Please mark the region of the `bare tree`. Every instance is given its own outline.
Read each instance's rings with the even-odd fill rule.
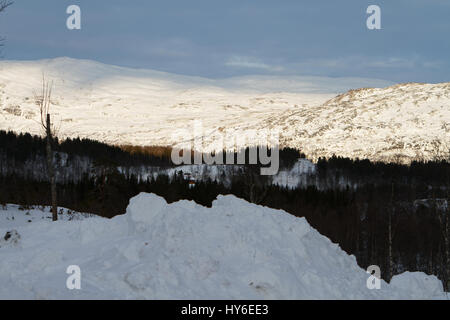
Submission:
[[[450,291],[450,212],[449,205],[450,193],[449,186],[447,186],[447,199],[443,199],[438,209],[438,205],[437,200],[433,193],[433,205],[434,213],[437,214],[440,224],[442,235],[444,242],[443,246],[444,256],[444,266],[443,270],[444,274],[444,288],[446,291]]]
[[[397,228],[399,224],[399,219],[397,218],[398,212],[396,212],[396,208],[395,204],[394,193],[395,182],[393,180],[391,183],[391,195],[390,204],[387,210],[388,237],[388,261],[387,272],[388,270],[387,278],[389,282],[395,274],[395,268],[393,252],[393,242],[395,238]],[[393,219],[396,219],[397,223],[394,223]]]
[[[260,204],[264,201],[267,195],[267,189],[268,177],[260,175],[260,167],[256,165],[249,165],[244,168],[244,179],[243,181],[244,193],[248,198],[251,203]]]
[[[11,1],[4,0],[0,1],[0,12],[1,12],[13,3],[12,1]]]
[[[8,0],[0,0],[0,14],[3,11],[9,6],[13,4],[13,2]],[[0,47],[4,45],[3,44],[4,38],[0,37]]]
[[[54,166],[53,159],[52,142],[55,135],[56,137],[55,129],[52,125],[50,115],[51,99],[53,83],[46,80],[43,75],[42,90],[40,94],[35,94],[35,104],[39,107],[40,113],[40,122],[41,126],[44,131],[46,138],[46,143],[47,165],[49,179],[51,186],[52,212],[52,220],[57,222],[57,201],[56,182]]]

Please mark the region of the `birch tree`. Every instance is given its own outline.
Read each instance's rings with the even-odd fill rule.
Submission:
[[[47,167],[49,182],[50,180],[51,191],[52,220],[57,222],[57,197],[56,182],[54,164],[53,160],[54,158],[52,147],[52,142],[56,134],[55,129],[52,125],[50,112],[52,91],[53,83],[46,80],[43,75],[42,88],[40,94],[35,94],[35,102],[39,109],[40,113],[40,124],[45,134],[46,138],[46,149]]]

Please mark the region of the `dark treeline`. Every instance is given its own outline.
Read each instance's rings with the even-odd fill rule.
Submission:
[[[448,185],[450,178],[449,165],[446,160],[425,162],[413,161],[408,165],[394,163],[372,162],[366,159],[362,160],[358,159],[355,160],[346,158],[334,156],[328,159],[320,158],[317,163],[317,168],[319,179],[323,182],[340,182],[341,185],[354,184],[360,185],[371,184],[384,184],[394,182],[401,184],[417,185],[444,186]]]
[[[305,217],[311,225],[321,233],[340,245],[347,253],[355,255],[360,266],[380,265],[384,279],[389,280],[393,274],[405,271],[421,271],[438,276],[448,288],[449,276],[449,267],[446,262],[449,249],[444,237],[443,218],[449,217],[450,164],[446,161],[414,162],[409,165],[379,163],[335,157],[328,159],[319,159],[313,179],[315,183],[306,187],[290,189],[271,184],[269,177],[261,177],[257,166],[243,166],[242,171],[231,178],[231,184],[226,186],[220,181],[202,180],[190,186],[181,173],[171,178],[163,174],[140,176],[140,171],[123,170],[123,167],[144,166],[172,166],[167,151],[163,149],[119,148],[88,140],[72,139],[60,142],[55,142],[57,152],[65,155],[65,172],[70,171],[67,177],[58,183],[58,205],[81,212],[87,212],[109,217],[124,213],[130,198],[141,192],[151,192],[162,196],[170,203],[184,198],[209,207],[218,194],[231,194],[255,203],[278,209],[282,209],[298,217]],[[32,160],[41,157],[44,150],[44,140],[30,135],[17,135],[0,131],[0,203],[13,203],[27,205],[50,205],[49,182],[32,174],[40,166],[30,169],[30,174],[19,174],[10,167],[16,165],[23,169]],[[280,161],[284,167],[289,167],[303,155],[293,148],[280,152]],[[86,170],[77,171],[72,167],[77,163],[66,160],[77,157],[89,159],[88,167],[95,167],[95,175]],[[75,173],[80,176],[76,179],[69,179]]]
[[[80,181],[57,184],[58,194],[58,205],[79,212],[92,213],[109,218],[125,213],[130,199],[141,192],[155,193],[163,197],[170,203],[183,199],[194,200],[198,203],[205,206],[211,206],[213,200],[220,194],[227,193],[227,189],[217,182],[213,181],[197,182],[194,188],[189,187],[189,182],[184,179],[182,175],[171,178],[162,174],[154,178],[139,181],[135,175],[125,175],[116,170],[105,170],[99,177],[92,177],[86,174]],[[29,206],[38,205],[50,205],[49,183],[45,181],[34,181],[13,175],[14,176],[0,176],[0,204],[12,203]]]
[[[56,165],[68,167],[79,166],[79,162],[83,159],[88,160],[89,164],[97,166],[136,167],[174,167],[171,157],[172,148],[154,146],[144,147],[122,146],[113,146],[90,139],[69,138],[60,142],[57,140],[53,141],[53,150],[55,151]],[[29,133],[19,134],[0,130],[0,171],[4,174],[10,174],[14,168],[18,168],[15,173],[18,174],[29,169],[33,172],[42,171],[46,170],[45,165],[41,166],[42,157],[45,157],[45,148],[46,140],[42,137],[30,135]],[[300,157],[306,157],[293,148],[284,148],[279,151],[280,155],[280,168],[290,167]],[[240,151],[245,154],[246,163],[249,163],[250,148]],[[222,152],[223,163],[226,163],[226,153]],[[235,163],[237,162],[238,152],[234,152]],[[194,163],[194,157],[192,153],[191,158],[191,163]],[[86,173],[82,171],[78,175]],[[43,178],[47,174],[42,174]],[[26,168],[20,166],[29,166]]]
[[[77,138],[73,139],[68,138],[61,142],[57,141],[53,142],[54,151],[58,153],[64,153],[71,157],[76,156],[89,158],[96,163],[120,166],[137,166],[141,165],[164,166],[173,166],[169,156],[162,153],[158,155],[151,152],[146,152],[145,148],[134,150],[131,152],[130,147],[120,147],[108,145],[94,140]],[[0,131],[0,150],[9,160],[13,160],[20,163],[41,156],[45,156],[45,138],[37,136],[33,136],[27,133],[18,135],[13,132]]]

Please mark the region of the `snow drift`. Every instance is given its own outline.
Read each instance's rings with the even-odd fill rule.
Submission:
[[[25,213],[12,206],[0,211],[0,232],[2,236],[13,227],[17,234],[15,243],[4,240],[0,247],[0,298],[55,299],[245,299],[445,299],[441,283],[436,277],[418,273],[406,273],[393,278],[391,286],[382,281],[381,290],[369,290],[366,285],[369,275],[357,265],[354,256],[349,256],[336,245],[309,226],[305,219],[295,217],[285,212],[255,205],[232,196],[219,196],[211,208],[206,208],[189,201],[181,201],[171,204],[156,195],[143,193],[131,199],[126,214],[109,220],[97,217],[82,217],[68,221],[65,214],[61,222],[52,223],[42,215],[50,215],[33,209]],[[66,270],[69,265],[78,265],[81,269],[81,290],[66,289]]]

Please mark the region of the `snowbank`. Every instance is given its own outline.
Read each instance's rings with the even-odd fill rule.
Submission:
[[[206,208],[189,201],[180,201],[169,205],[157,195],[143,193],[131,199],[126,214],[109,220],[95,217],[53,223],[45,219],[36,219],[29,223],[14,226],[20,236],[16,245],[0,247],[0,298],[89,299],[113,298],[118,299],[376,299],[445,298],[438,278],[418,273],[405,273],[394,278],[391,286],[382,281],[381,290],[369,290],[366,285],[368,274],[357,266],[354,256],[349,256],[329,240],[310,227],[304,218],[297,218],[282,211],[254,205],[233,196],[219,196],[211,208]],[[66,270],[69,265],[79,265],[82,273],[81,290],[66,289]],[[24,216],[24,212],[10,207],[5,211],[0,210],[0,236],[10,230],[11,216]],[[32,217],[42,213],[30,211]]]
[[[390,284],[393,288],[404,291],[404,294],[409,294],[412,299],[426,299],[432,296],[439,297],[437,296],[442,295],[443,289],[443,284],[437,277],[433,276],[429,276],[421,272],[404,272],[404,273],[394,276],[391,281]]]

